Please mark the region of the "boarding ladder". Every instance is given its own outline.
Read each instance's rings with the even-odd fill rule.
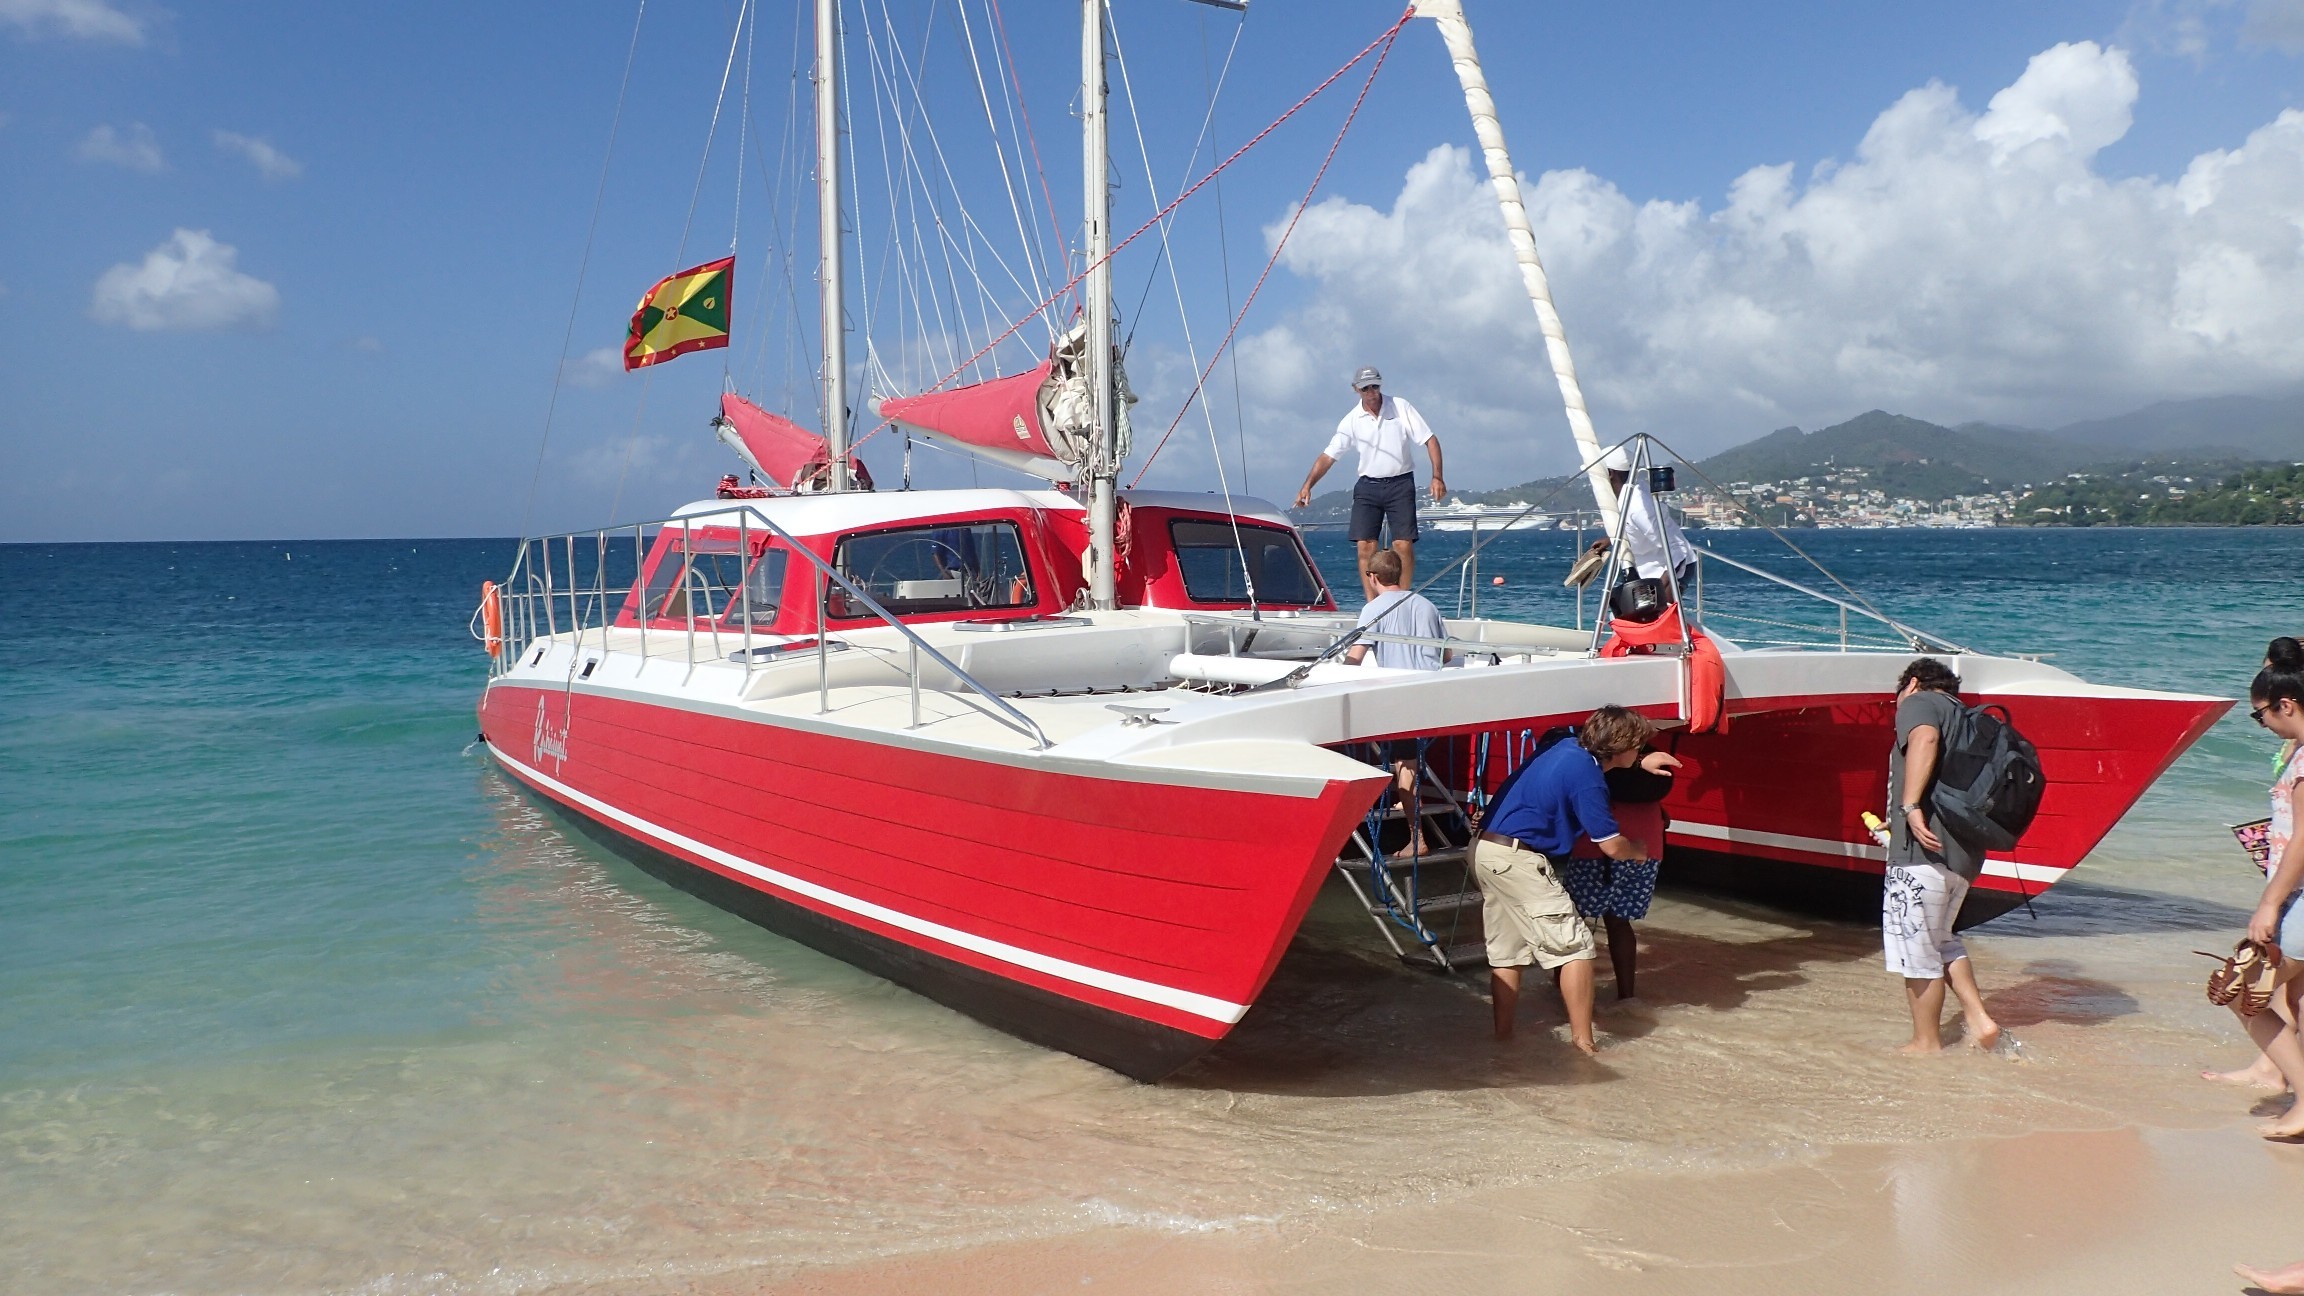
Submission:
[[[1421,822],[1427,849],[1410,854],[1412,840],[1389,781],[1373,807],[1347,841],[1334,866],[1394,953],[1404,962],[1449,973],[1487,964],[1480,910],[1482,900],[1469,863],[1470,827],[1465,805],[1469,792],[1450,787],[1436,770],[1429,740],[1421,744],[1427,758],[1418,761],[1418,783],[1409,811]],[[1369,761],[1390,769],[1379,748]]]

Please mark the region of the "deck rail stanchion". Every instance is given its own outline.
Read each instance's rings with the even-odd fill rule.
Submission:
[[[579,590],[575,560],[575,536],[571,533],[564,542],[567,579],[566,586],[570,627],[574,650],[578,653],[582,651],[584,630],[580,619],[579,602]]]
[[[740,651],[744,661],[744,673],[747,686],[752,669],[752,617],[749,596],[752,558],[749,542],[748,514],[739,514],[739,543],[738,564],[739,582],[738,599],[742,624]]]
[[[908,727],[916,730],[921,726],[920,709],[920,680],[918,646],[917,642],[908,642],[908,670],[910,678],[911,723]]]
[[[542,539],[537,542],[542,556],[541,566],[544,586],[543,594],[547,626],[550,635],[556,638],[559,632],[554,604],[553,573],[549,539]]]
[[[693,537],[692,526],[688,519],[682,518],[683,531],[680,578],[686,625],[686,672],[683,683],[692,677],[695,664],[695,619],[693,577]]]
[[[1584,626],[1586,587],[1591,583],[1588,579],[1576,586],[1576,616],[1575,629],[1582,630]],[[1583,514],[1580,510],[1576,515],[1576,549],[1578,560],[1582,557],[1585,547],[1585,530]]]
[[[633,525],[635,562],[635,575],[633,585],[635,608],[635,617],[639,630],[641,669],[645,672],[648,662],[647,630],[651,612],[647,605],[646,566],[641,523]]]
[[[818,589],[818,619],[816,643],[819,679],[819,715],[828,712],[828,616],[830,584],[823,572],[819,570],[817,579]]]
[[[604,655],[611,651],[609,632],[612,620],[608,604],[607,575],[612,536],[610,530],[603,528],[596,536],[595,554],[599,567],[596,579],[598,603],[596,608],[603,634],[602,645]]]

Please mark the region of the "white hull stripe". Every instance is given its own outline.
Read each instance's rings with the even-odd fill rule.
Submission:
[[[1667,833],[1734,844],[1746,844],[1799,850],[1879,863],[1885,863],[1885,849],[1873,845],[1706,824],[1674,819]],[[2027,864],[1987,857],[1981,870],[1984,874],[2051,886],[2062,879],[2069,870],[2059,867]]]
[[[1248,1006],[1094,968],[1004,943],[840,893],[813,882],[752,862],[652,823],[573,788],[510,757],[491,743],[488,748],[498,760],[556,795],[658,841],[792,893],[802,895],[841,910],[1035,972],[1227,1024],[1238,1023]]]

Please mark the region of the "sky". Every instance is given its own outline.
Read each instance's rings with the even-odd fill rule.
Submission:
[[[792,1],[350,6],[0,0],[0,452],[0,541],[500,535],[660,517],[737,465],[706,426],[724,387],[819,426],[808,16]],[[2304,388],[2304,0],[1772,5],[1466,0],[1586,395],[1604,440],[1646,431],[1695,456],[1789,425],[1818,428],[1878,406],[1932,420],[2051,427],[2166,399]],[[1346,375],[1370,363],[1440,431],[1453,487],[1483,490],[1572,467],[1566,423],[1439,38],[1417,21],[1270,134],[1114,260],[1138,446],[1145,485],[1289,496],[1351,398]],[[1020,320],[963,378],[1028,368],[1066,317],[1081,228],[1077,6],[1045,0],[846,0],[850,387],[857,399],[926,388]],[[1398,0],[1254,0],[1245,16],[1180,0],[1112,0],[1114,229],[1124,235],[1394,26]],[[657,278],[736,251],[734,345],[626,374],[617,354],[634,302]],[[917,485],[1021,483],[1016,475],[923,448],[909,456]],[[904,474],[902,439],[882,432],[861,450],[884,485]],[[1226,356],[1209,362],[1254,289]]]

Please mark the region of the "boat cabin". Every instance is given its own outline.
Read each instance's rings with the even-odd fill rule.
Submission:
[[[879,622],[838,587],[825,591],[815,565],[794,556],[758,519],[763,514],[905,622],[1019,620],[1054,615],[1072,607],[1084,587],[1089,518],[1081,503],[1056,491],[974,489],[784,497],[753,501],[710,500],[689,505],[658,530],[614,624],[668,630],[705,629],[798,637],[814,635],[821,620],[837,631]],[[1139,491],[1122,495],[1117,585],[1121,606],[1220,611],[1247,609],[1251,583],[1258,608],[1335,611],[1337,603],[1291,523],[1267,502],[1236,497],[1230,513],[1210,494]]]

